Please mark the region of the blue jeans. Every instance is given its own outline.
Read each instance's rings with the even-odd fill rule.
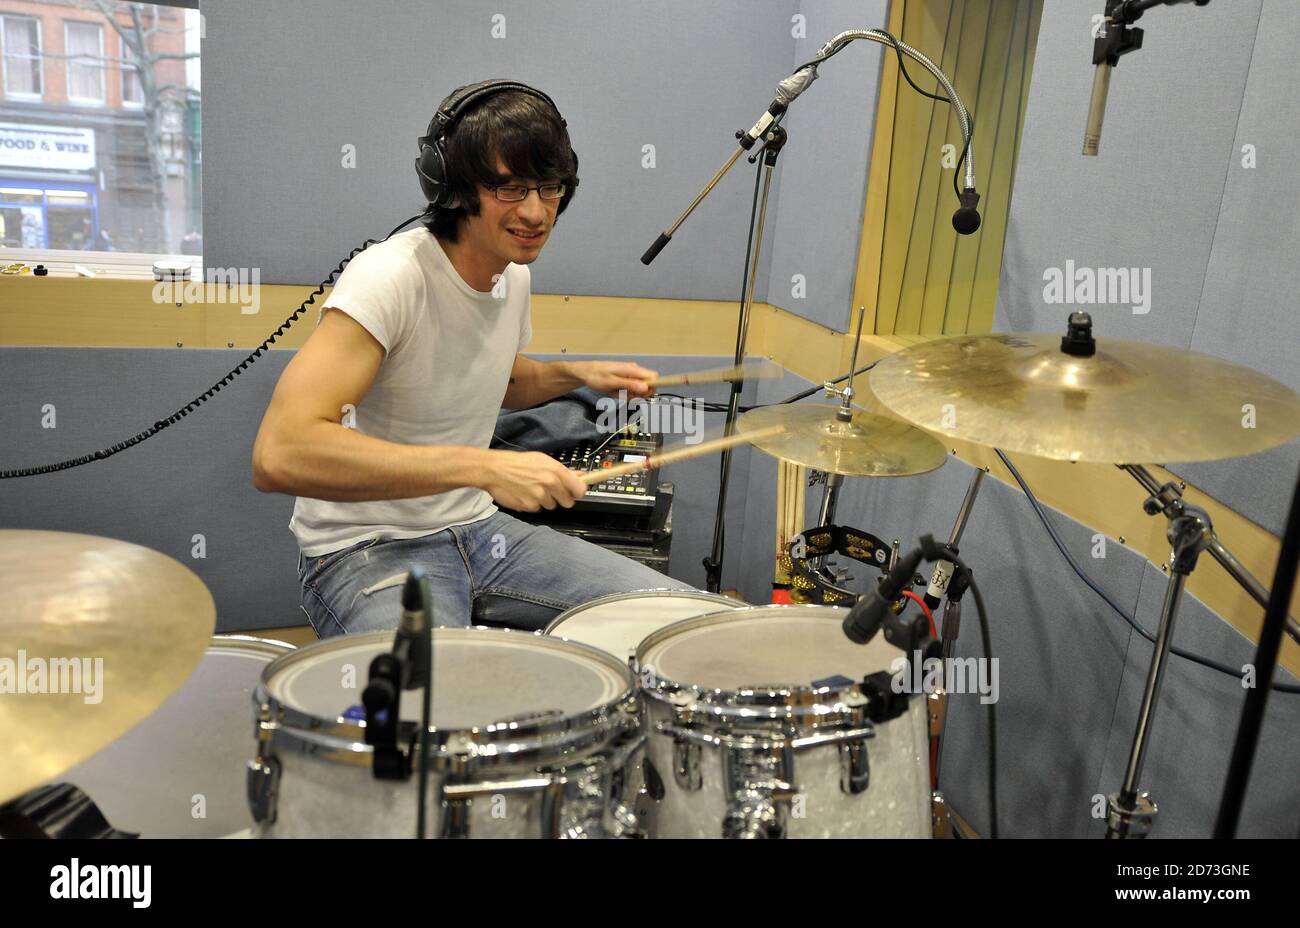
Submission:
[[[299,556],[299,575],[302,585],[302,609],[320,639],[344,634],[397,628],[402,587],[411,566],[422,566],[430,579],[435,625],[468,626],[475,600],[491,597],[495,622],[532,631],[543,627],[562,611],[604,595],[650,589],[694,589],[652,569],[588,542],[497,512],[487,518],[414,539],[370,540],[318,557]]]

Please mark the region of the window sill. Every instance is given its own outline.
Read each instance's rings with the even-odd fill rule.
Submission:
[[[77,269],[78,265],[92,272],[98,278],[125,280],[154,280],[153,263],[159,260],[177,260],[190,262],[192,279],[202,279],[202,256],[79,250],[54,250],[11,248],[0,248],[0,267],[22,262],[33,268],[38,264],[44,264],[52,277],[74,278],[83,276]],[[29,272],[20,276],[31,276]]]

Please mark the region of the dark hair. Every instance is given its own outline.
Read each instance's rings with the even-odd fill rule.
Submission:
[[[556,213],[564,213],[578,185],[578,159],[559,114],[541,99],[521,91],[506,91],[491,96],[467,112],[452,126],[445,143],[448,183],[458,207],[430,209],[423,222],[434,235],[452,242],[457,241],[461,218],[479,215],[480,208],[477,185],[491,186],[504,183],[512,176],[537,182],[551,180],[563,182],[567,188]],[[499,155],[509,170],[509,175],[498,174],[495,161]]]

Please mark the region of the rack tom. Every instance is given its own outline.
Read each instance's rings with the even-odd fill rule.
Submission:
[[[652,837],[929,837],[931,833],[927,711],[924,698],[873,697],[863,677],[891,668],[902,652],[879,636],[864,647],[851,643],[840,628],[847,609],[798,605],[754,607],[685,620],[651,634],[638,648],[637,660],[647,731],[645,774],[650,793],[657,796]],[[890,704],[895,717],[881,717],[880,706]]]

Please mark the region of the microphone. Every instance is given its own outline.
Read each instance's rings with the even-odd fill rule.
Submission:
[[[1087,117],[1082,154],[1086,156],[1098,156],[1099,145],[1111,74],[1113,67],[1108,61],[1097,63]]]
[[[936,564],[925,593],[922,598],[926,605],[932,610],[938,606],[947,592],[956,566],[948,560],[939,560]]]
[[[424,570],[416,566],[409,572],[402,594],[402,613],[394,640],[393,653],[400,657],[402,664],[401,689],[415,689],[423,686],[430,668],[430,642],[429,637],[430,619],[424,608],[421,586],[428,583]]]
[[[967,235],[974,233],[980,226],[981,218],[976,208],[980,198],[974,187],[967,187],[959,196],[960,206],[953,215],[952,222],[954,228],[958,234]]]
[[[901,594],[903,589],[909,585],[924,555],[920,547],[899,558],[892,570],[883,578],[875,589],[860,598],[843,621],[842,628],[846,636],[856,644],[866,644],[878,633],[886,617]]]

